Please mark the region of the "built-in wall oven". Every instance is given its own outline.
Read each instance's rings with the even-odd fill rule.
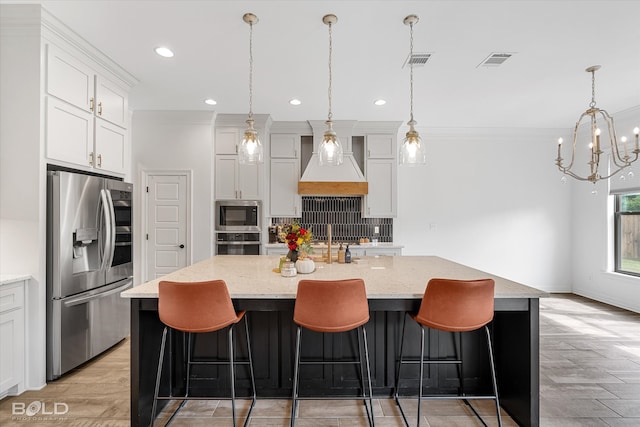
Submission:
[[[261,201],[253,200],[217,200],[215,203],[215,217],[216,231],[221,232],[261,232]]]
[[[225,233],[217,232],[217,255],[260,255],[260,233]]]

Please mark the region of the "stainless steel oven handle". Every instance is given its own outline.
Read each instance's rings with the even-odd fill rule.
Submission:
[[[127,279],[125,284],[110,290],[102,292],[93,292],[88,295],[83,295],[64,301],[65,307],[69,307],[84,304],[90,301],[105,297],[113,294],[121,292],[130,288],[133,284],[133,279]]]
[[[252,241],[218,241],[217,244],[220,245],[260,245],[260,242]]]

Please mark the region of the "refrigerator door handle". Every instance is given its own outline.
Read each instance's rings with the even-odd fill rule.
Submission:
[[[108,255],[108,262],[106,266],[107,269],[111,268],[113,261],[115,253],[116,226],[115,217],[115,212],[113,200],[111,194],[110,190],[102,190],[105,192],[108,203],[109,225],[111,231],[110,236],[110,245]]]
[[[100,204],[103,220],[100,222],[104,224],[103,231],[104,229],[104,245],[102,251],[102,263],[101,270],[106,271],[111,265],[114,251],[113,246],[115,242],[115,227],[112,213],[113,209],[110,203],[110,196],[108,191],[104,189],[100,189]]]
[[[96,293],[92,293],[88,295],[83,295],[73,298],[71,298],[65,301],[64,302],[65,307],[69,307],[84,304],[91,301],[111,295],[117,293],[121,292],[131,287],[133,283],[133,279],[127,279],[124,285],[102,292]]]

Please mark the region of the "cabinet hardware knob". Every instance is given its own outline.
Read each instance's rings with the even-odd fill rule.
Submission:
[[[102,155],[100,154],[99,153],[97,157],[98,161],[98,165],[96,166],[101,167],[102,167]]]
[[[102,113],[102,102],[99,102],[98,105],[98,115],[100,115],[101,117]]]
[[[90,111],[93,112],[94,110],[94,99],[92,96],[90,99]]]
[[[89,154],[89,163],[92,167],[94,163],[94,154],[95,153],[91,152]]]
[[[177,246],[181,249],[182,249],[186,246],[183,244],[181,244]]]

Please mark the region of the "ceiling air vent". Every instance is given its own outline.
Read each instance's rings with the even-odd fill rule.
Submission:
[[[433,55],[430,53],[414,53],[413,55],[409,55],[405,61],[405,62],[402,67],[403,68],[411,64],[415,67],[420,66],[424,66],[431,57]]]
[[[493,52],[478,65],[478,67],[484,66],[482,67],[493,67],[502,65],[503,63],[513,55],[513,53],[497,53]]]

